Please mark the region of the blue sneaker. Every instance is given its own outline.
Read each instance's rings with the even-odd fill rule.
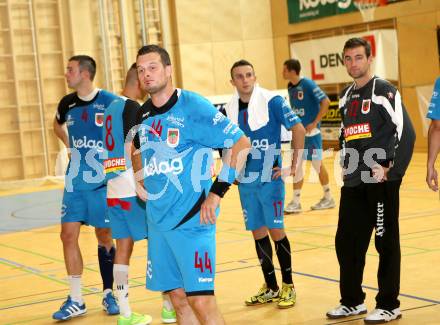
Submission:
[[[112,293],[113,292],[108,292],[104,297],[102,301],[102,304],[104,309],[107,313],[109,315],[116,315],[120,313],[119,307],[115,298]]]
[[[80,316],[85,314],[87,311],[86,307],[84,302],[81,306],[79,303],[72,301],[70,296],[69,294],[66,301],[61,305],[60,310],[54,313],[52,317],[54,318],[52,319],[63,321],[68,320],[74,317]]]

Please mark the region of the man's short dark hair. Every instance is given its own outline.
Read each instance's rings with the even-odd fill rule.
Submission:
[[[361,46],[365,48],[366,57],[369,58],[371,54],[371,46],[369,42],[362,38],[349,38],[351,39],[347,40],[344,46],[343,51],[344,55],[347,49],[351,49],[356,48]]]
[[[138,78],[137,71],[137,67],[136,63],[133,63],[130,67],[127,72],[125,81],[125,85],[133,84],[133,83],[137,82]]]
[[[232,66],[230,70],[230,74],[232,79],[233,79],[233,75],[232,73],[234,68],[241,66],[250,66],[254,71],[254,68],[252,64],[248,61],[243,59],[240,60],[235,62]]]
[[[95,60],[91,57],[87,55],[75,55],[70,58],[69,61],[76,61],[78,62],[80,71],[86,70],[89,72],[90,76],[90,80],[93,81],[96,73],[96,64]]]
[[[292,71],[294,70],[299,76],[301,69],[301,65],[299,61],[300,60],[293,59],[289,59],[284,62],[284,67],[285,65],[288,71]]]
[[[157,45],[145,45],[138,50],[137,57],[150,53],[155,53],[159,54],[163,65],[166,66],[170,66],[171,62],[170,57],[167,51],[163,48]]]

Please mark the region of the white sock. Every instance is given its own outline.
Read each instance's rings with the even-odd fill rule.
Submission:
[[[119,302],[120,314],[125,317],[130,317],[132,312],[130,308],[128,294],[129,287],[128,282],[128,272],[129,266],[122,264],[114,264],[113,268],[114,280],[116,287],[116,294]]]
[[[331,195],[330,188],[328,184],[327,185],[323,185],[324,197],[325,199],[330,200],[332,198]]]
[[[112,289],[108,288],[104,290],[103,293],[103,297],[107,296],[108,293],[112,293]]]
[[[299,204],[300,202],[300,200],[301,190],[293,190],[293,200],[292,200],[295,204]]]
[[[84,303],[81,290],[82,289],[81,280],[81,275],[68,275],[68,279],[70,287],[70,296],[72,300],[73,301],[78,303],[81,305]]]
[[[169,294],[165,293],[162,293],[163,303],[163,307],[169,311],[174,311],[174,308],[170,299]]]

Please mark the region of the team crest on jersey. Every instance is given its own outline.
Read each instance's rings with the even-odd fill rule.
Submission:
[[[362,105],[361,112],[364,114],[368,114],[370,112],[371,100],[372,99],[367,99],[362,101]]]
[[[104,113],[95,113],[95,122],[96,126],[101,127],[103,126],[104,117]]]
[[[303,100],[304,96],[304,92],[302,91],[298,91],[297,96],[298,96],[298,100]]]
[[[173,128],[169,128],[167,131],[167,145],[173,148],[178,146],[179,142],[179,137],[180,137],[179,133],[179,129]]]

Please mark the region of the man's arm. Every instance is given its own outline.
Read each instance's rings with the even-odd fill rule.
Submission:
[[[147,199],[147,193],[145,189],[143,179],[144,181],[141,154],[140,150],[137,150],[132,141],[131,146],[131,150],[130,155],[135,179],[136,191],[137,194],[141,200],[146,201]]]
[[[427,171],[426,182],[431,190],[436,191],[438,190],[438,177],[437,172],[435,168],[435,162],[438,154],[440,150],[440,120],[432,120],[429,128],[428,135],[428,150]]]
[[[318,124],[322,119],[328,111],[330,105],[330,101],[328,97],[325,97],[320,103],[320,109],[318,113],[313,122],[306,126],[306,132],[310,132],[315,128],[316,128]]]
[[[293,151],[292,158],[291,171],[289,175],[294,176],[296,171],[298,160],[299,154],[303,155],[302,154],[304,147],[305,135],[306,131],[302,123],[297,123],[291,128],[292,134],[291,148]]]
[[[302,123],[297,123],[288,131],[292,131],[292,138],[291,145],[292,159],[291,164],[290,171],[283,169],[278,166],[273,168],[273,172],[272,179],[276,179],[282,176],[283,178],[289,176],[295,176],[297,168],[298,161],[298,157],[303,154],[304,146],[304,140],[306,131]]]
[[[251,145],[249,139],[243,135],[239,139],[222,157],[223,165],[228,165],[232,170],[236,170],[238,172],[243,168],[246,162],[248,154],[250,150]],[[208,195],[201,207],[200,216],[201,223],[207,224],[209,223],[214,224],[216,220],[216,215],[215,211],[221,200],[221,196],[210,191]],[[230,180],[222,179],[220,180],[227,183],[225,184],[232,184],[228,182]]]
[[[63,124],[59,124],[56,118],[54,118],[53,127],[55,135],[63,142],[66,147],[67,148],[71,147],[69,146],[68,133],[64,122]]]

